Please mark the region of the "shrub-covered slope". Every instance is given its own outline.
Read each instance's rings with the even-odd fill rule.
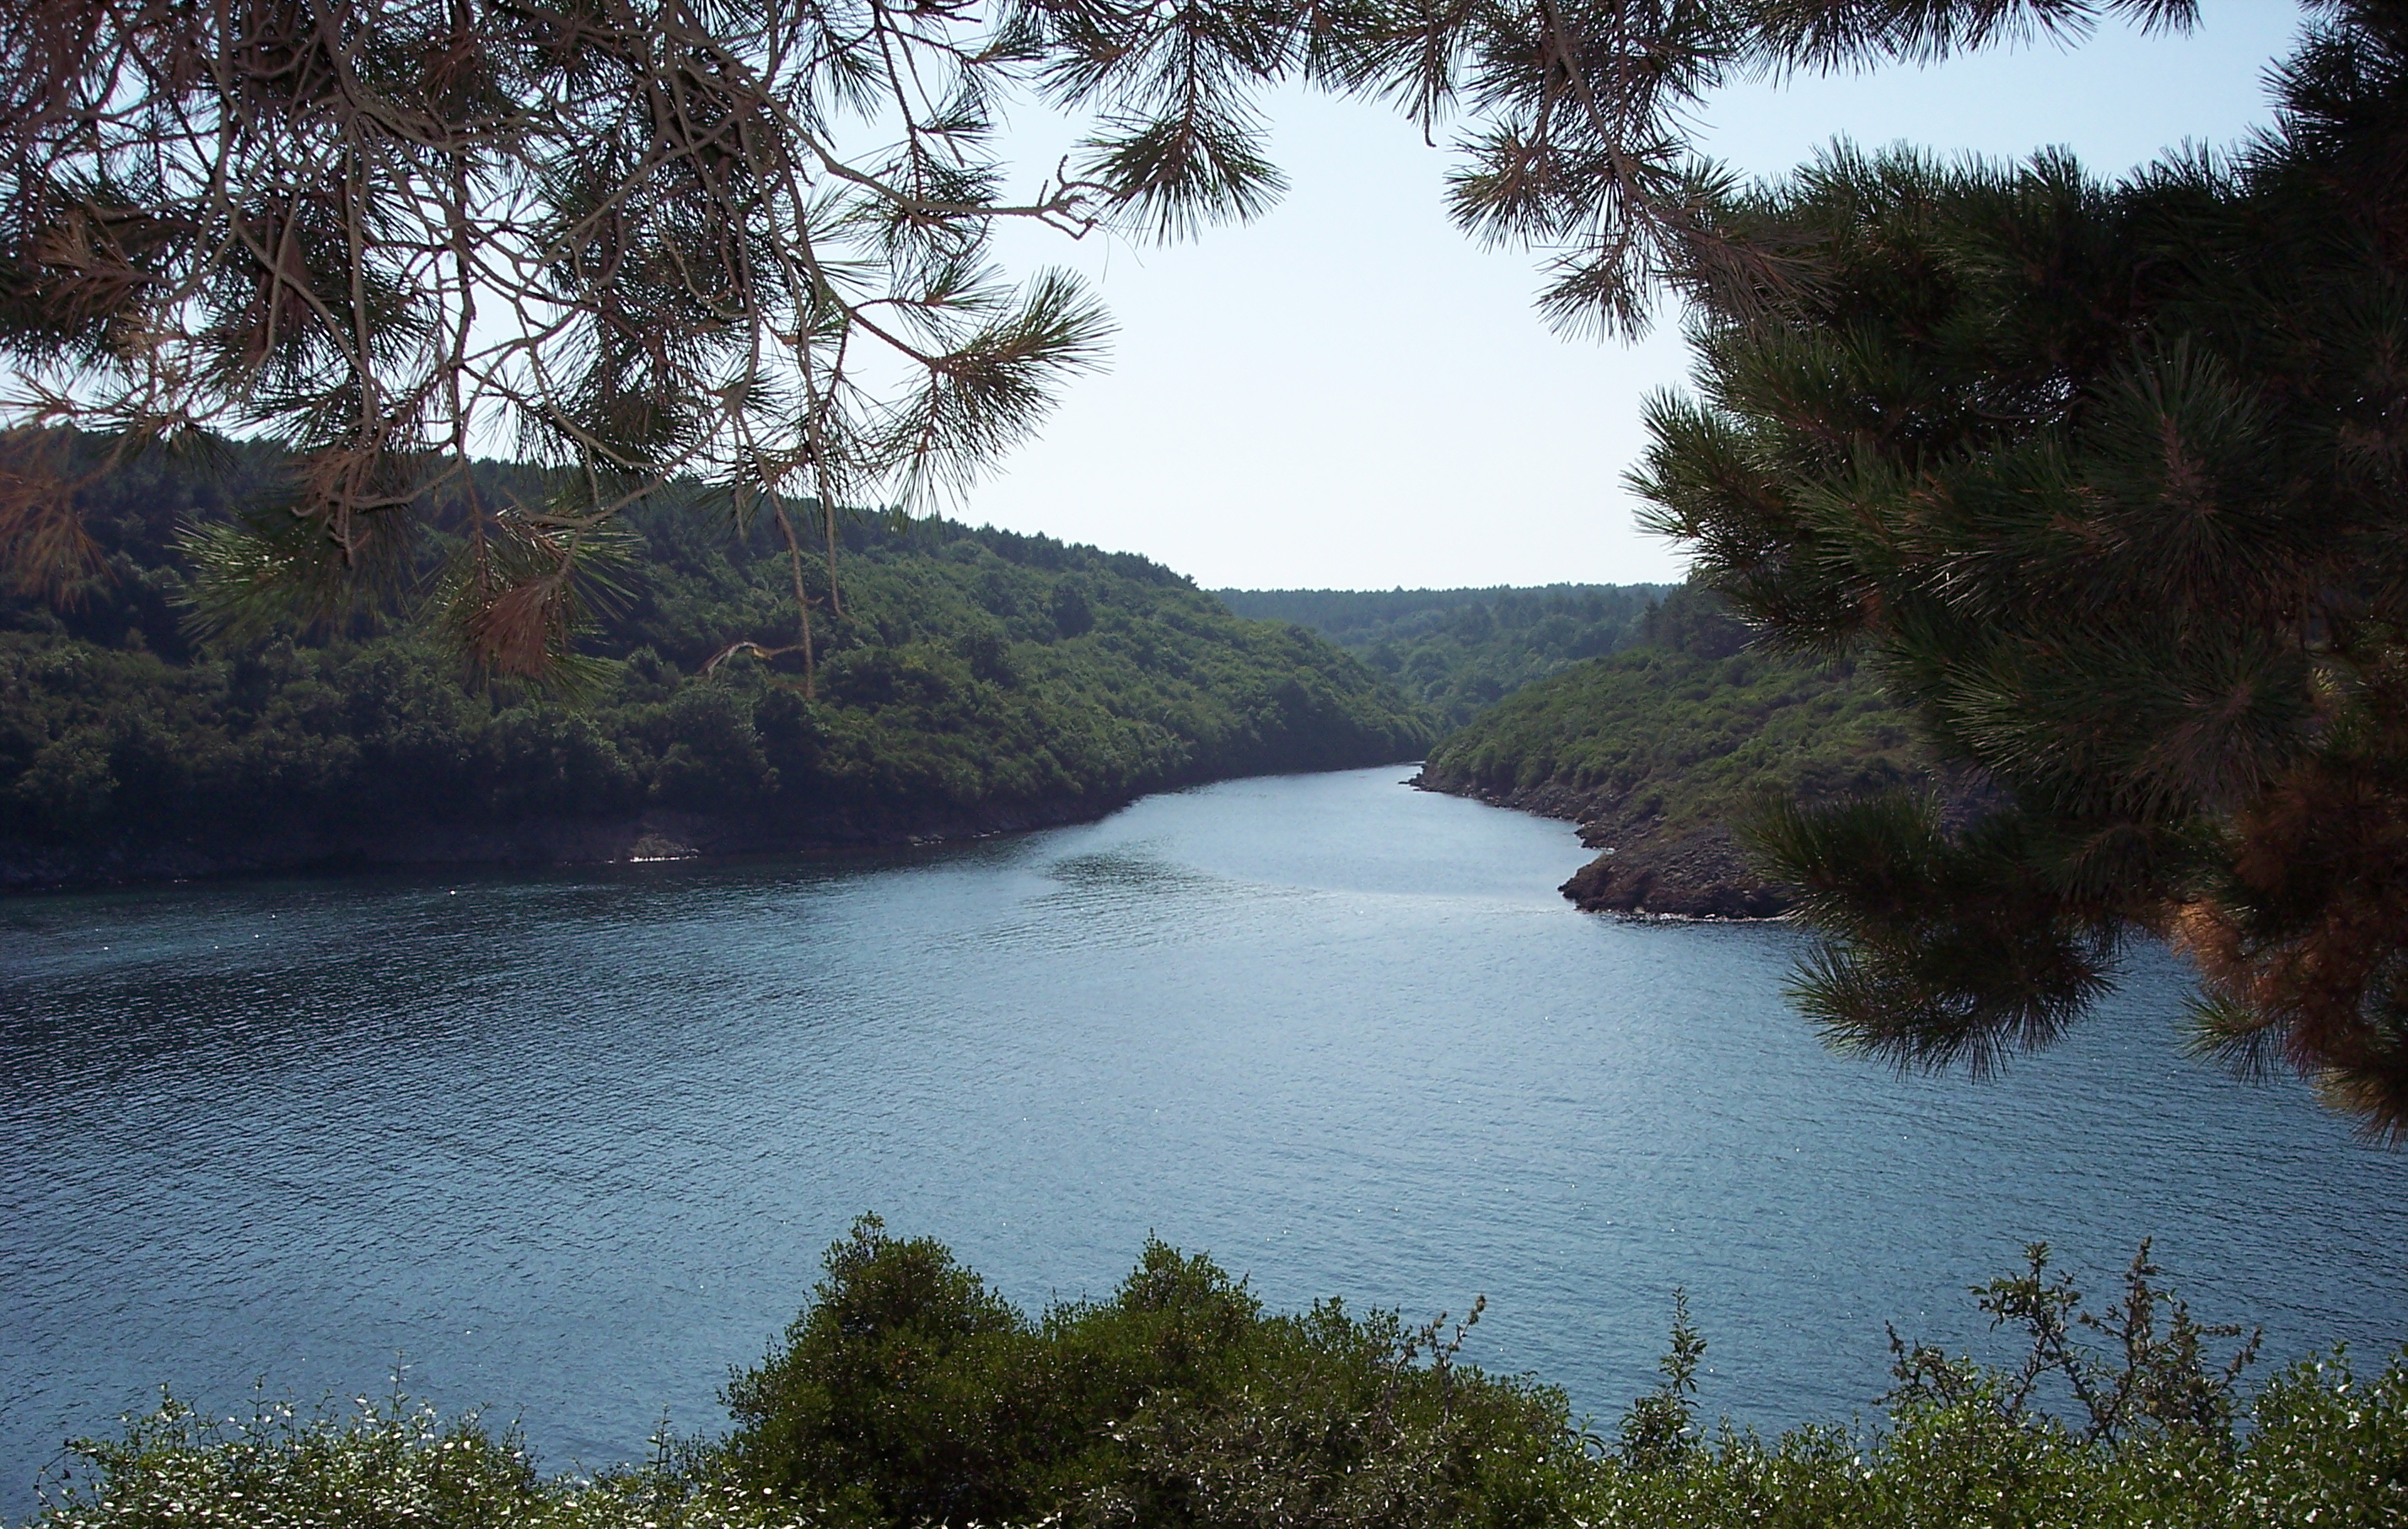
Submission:
[[[1217,591],[1231,610],[1243,616],[1288,621],[1309,627],[1388,675],[1448,726],[1459,726],[1507,694],[1584,658],[1612,653],[1628,645],[1660,585],[1560,585],[1533,588],[1367,591],[1299,590]]]
[[[235,513],[274,464],[247,453],[222,481],[150,462],[86,490],[106,571],[67,600],[0,600],[0,885],[26,886],[338,860],[616,858],[631,854],[887,841],[1063,820],[1164,786],[1250,772],[1340,767],[1412,757],[1429,737],[1424,714],[1361,663],[1298,628],[1240,619],[1182,577],[1141,558],[937,521],[849,526],[838,555],[846,618],[819,611],[817,698],[802,694],[797,656],[704,662],[738,639],[781,648],[796,641],[792,573],[774,534],[676,507],[636,510],[621,600],[589,638],[590,688],[575,705],[465,681],[445,647],[411,632],[358,622],[339,637],[232,647],[194,642],[184,627],[178,529]]]
[[[1605,852],[1565,887],[1584,907],[1691,916],[1763,916],[1784,910],[1787,895],[1753,873],[1732,835],[1732,825],[1768,798],[1825,799],[1935,779],[1899,714],[1869,677],[1848,664],[1750,651],[1745,629],[1718,613],[1705,598],[1685,587],[1670,596],[1642,622],[1641,647],[1578,665],[1518,691],[1432,747],[1422,781],[1426,786],[1580,822],[1584,842]]]

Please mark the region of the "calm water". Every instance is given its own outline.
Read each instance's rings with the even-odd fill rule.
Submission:
[[[1966,1346],[1985,1337],[1962,1288],[2007,1269],[2034,1237],[2104,1277],[2145,1233],[2202,1314],[2264,1321],[2278,1357],[2340,1339],[2387,1352],[2408,1333],[2408,1159],[2358,1147],[2294,1086],[2245,1089],[2173,1055],[2178,975],[2153,963],[2105,1022],[1996,1084],[1909,1080],[1827,1056],[1777,996],[1797,937],[1781,928],[1636,926],[1575,914],[1553,889],[1584,857],[1567,827],[1401,788],[1392,770],[1236,782],[1144,801],[1098,825],[902,858],[632,867],[548,874],[270,881],[5,902],[0,924],[0,1510],[16,1517],[64,1435],[101,1429],[164,1382],[206,1404],[383,1390],[397,1355],[414,1394],[518,1415],[552,1466],[635,1456],[656,1421],[708,1429],[727,1367],[755,1360],[808,1294],[822,1249],[862,1210],[943,1238],[1023,1304],[1107,1291],[1149,1233],[1212,1253],[1279,1305],[1335,1293],[1426,1317],[1488,1293],[1481,1362],[1552,1378],[1605,1418],[1648,1383],[1677,1284],[1710,1338],[1706,1406],[1766,1426],[1862,1410],[1885,1385],[1883,1324]]]

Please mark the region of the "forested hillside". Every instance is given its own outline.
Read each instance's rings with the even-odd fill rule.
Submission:
[[[1939,784],[1899,714],[1869,677],[1850,664],[1754,651],[1746,629],[1721,613],[1710,597],[1683,586],[1647,613],[1631,650],[1576,665],[1519,691],[1432,747],[1422,781],[1430,786],[1580,822],[1584,843],[1604,852],[1564,888],[1585,907],[1701,916],[1768,916],[1786,907],[1785,893],[1752,873],[1731,829],[1758,804],[1770,800],[1825,800],[1900,784]]]
[[[1612,653],[1628,645],[1651,602],[1669,586],[1560,584],[1536,588],[1364,591],[1317,590],[1222,590],[1215,593],[1240,616],[1292,622],[1311,628],[1390,677],[1448,726],[1461,726],[1484,708],[1529,683],[1587,657]]]
[[[470,682],[447,646],[405,625],[356,616],[337,634],[291,632],[242,644],[194,638],[179,535],[236,518],[270,491],[280,464],[263,451],[235,451],[212,469],[152,458],[83,489],[101,571],[64,596],[0,595],[0,885],[21,886],[351,859],[592,858],[972,832],[1083,815],[1159,786],[1246,772],[1351,766],[1414,757],[1430,736],[1425,716],[1370,669],[1302,630],[1237,618],[1178,574],[1140,557],[937,521],[849,520],[836,550],[845,614],[827,611],[823,546],[806,559],[819,647],[815,696],[805,696],[796,653],[705,662],[739,640],[774,651],[796,644],[795,576],[777,533],[684,505],[638,506],[624,517],[629,539],[580,648],[586,690],[573,701]]]

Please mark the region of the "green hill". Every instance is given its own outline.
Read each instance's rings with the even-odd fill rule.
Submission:
[[[1905,724],[1869,676],[1848,664],[1752,651],[1744,628],[1718,613],[1708,598],[1684,586],[1641,621],[1637,648],[1575,665],[1519,690],[1433,746],[1421,781],[1425,786],[1580,822],[1584,842],[1605,852],[1565,887],[1584,907],[1695,916],[1768,916],[1786,907],[1786,894],[1753,874],[1732,835],[1732,826],[1767,799],[1823,800],[1904,784],[1937,783]]]
[[[408,627],[360,619],[331,638],[291,634],[251,646],[196,642],[186,628],[179,530],[223,523],[261,501],[280,467],[271,453],[242,449],[213,474],[156,458],[109,475],[82,495],[104,571],[66,600],[0,595],[0,886],[22,887],[337,861],[585,859],[913,839],[1063,821],[1164,786],[1243,773],[1345,767],[1414,757],[1431,736],[1426,716],[1373,671],[1304,630],[1236,617],[1182,576],[1140,557],[932,520],[847,524],[838,551],[848,617],[817,613],[823,645],[815,699],[801,694],[796,656],[734,658],[703,677],[709,656],[743,639],[776,648],[794,642],[792,575],[775,533],[671,503],[632,510],[623,594],[585,641],[590,687],[574,706],[511,687],[467,685],[448,647]]]
[[[1462,726],[1483,709],[1521,687],[1584,659],[1627,647],[1651,604],[1669,586],[1562,584],[1535,588],[1363,591],[1316,590],[1222,590],[1215,593],[1240,616],[1291,622],[1310,628],[1387,675],[1448,726]]]

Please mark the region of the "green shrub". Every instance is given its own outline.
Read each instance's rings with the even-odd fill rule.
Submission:
[[[743,1480],[787,1495],[824,1497],[853,1516],[902,1522],[990,1521],[1009,1516],[1021,1506],[1012,1479],[1018,1461],[1009,1399],[1033,1339],[1022,1317],[932,1239],[890,1239],[874,1219],[866,1219],[828,1253],[818,1298],[790,1329],[784,1349],[730,1384],[725,1400],[739,1427],[730,1443],[730,1460]]]
[[[1894,1381],[1885,1426],[1870,1430],[1804,1426],[1770,1443],[1726,1425],[1712,1444],[1686,1440],[1685,1378],[1701,1348],[1678,1318],[1665,1387],[1626,1418],[1621,1458],[1601,1460],[1574,1517],[1598,1529],[1678,1524],[1708,1529],[1839,1525],[1858,1529],[2169,1529],[2179,1524],[2227,1529],[2355,1529],[2408,1522],[2408,1354],[2368,1385],[2357,1380],[2344,1356],[2302,1363],[2278,1375],[2244,1405],[2238,1381],[2257,1352],[2257,1337],[2230,1325],[2202,1324],[2160,1287],[2145,1243],[2126,1274],[2121,1298],[2094,1313],[2068,1277],[2051,1274],[2046,1246],[2030,1248],[2026,1271],[1975,1290],[1994,1326],[2020,1329],[2028,1349],[2020,1365],[2002,1370],[1892,1338]],[[2219,1362],[2215,1341],[2243,1339]]]
[[[474,1413],[448,1421],[398,1396],[381,1404],[361,1397],[352,1411],[303,1415],[289,1407],[265,1407],[248,1419],[209,1420],[168,1397],[154,1413],[128,1420],[122,1438],[72,1445],[76,1464],[45,1493],[46,1507],[32,1522],[43,1529],[797,1529],[813,1522],[784,1503],[694,1466],[710,1461],[708,1451],[662,1450],[652,1464],[595,1479],[541,1479],[514,1430],[493,1431]]]
[[[1457,1368],[1434,1327],[1408,1333],[1391,1312],[1358,1319],[1332,1302],[1299,1316],[1266,1316],[1253,1295],[1209,1262],[1150,1241],[1138,1266],[1108,1301],[1058,1305],[1033,1321],[1008,1306],[933,1241],[892,1239],[873,1218],[828,1251],[826,1278],[778,1352],[731,1383],[726,1399],[738,1425],[726,1449],[736,1478],[855,1524],[906,1524],[1054,1521],[1096,1525],[1237,1525],[1539,1524],[1559,1517],[1584,1462],[1561,1392]]]
[[[1458,1365],[1468,1320],[1407,1328],[1392,1311],[1357,1317],[1334,1301],[1296,1315],[1266,1314],[1240,1281],[1154,1241],[1112,1297],[1025,1317],[933,1240],[892,1238],[870,1218],[830,1250],[816,1296],[761,1366],[734,1377],[727,1397],[738,1426],[724,1441],[658,1441],[651,1463],[594,1479],[540,1478],[514,1434],[390,1403],[302,1420],[288,1409],[215,1424],[171,1402],[113,1439],[76,1446],[77,1468],[48,1491],[37,1529],[202,1529],[210,1525],[338,1525],[362,1529],[724,1529],[1014,1523],[1074,1529],[2373,1529],[2408,1523],[2408,1354],[2361,1380],[2344,1355],[2293,1364],[2245,1398],[2239,1380],[2255,1346],[2213,1352],[2239,1331],[2200,1323],[2159,1288],[2144,1245],[2117,1300],[2095,1314],[2036,1247],[2025,1271],[1975,1291],[1996,1324],[2021,1331],[2028,1351],[2020,1366],[1995,1368],[1893,1339],[1895,1387],[1877,1426],[1805,1425],[1774,1438],[1694,1421],[1701,1340],[1678,1302],[1661,1384],[1628,1409],[1612,1442],[1574,1421],[1560,1391]]]

